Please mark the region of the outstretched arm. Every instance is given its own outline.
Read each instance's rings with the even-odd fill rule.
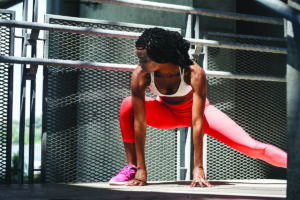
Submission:
[[[145,150],[146,130],[146,126],[147,126],[146,122],[145,99],[145,90],[147,86],[147,82],[145,78],[146,74],[141,69],[139,65],[133,73],[131,82],[132,94],[132,101],[134,117],[134,124],[135,142],[137,161],[137,172],[134,180],[129,183],[130,186],[141,186],[147,184],[147,174],[145,162]]]
[[[195,187],[198,183],[202,187],[211,187],[211,184],[207,181],[204,173],[203,164],[203,116],[205,107],[206,95],[206,78],[204,70],[198,65],[195,62],[191,69],[191,83],[194,92],[193,96],[192,119],[193,138],[194,144],[195,157],[193,175],[193,180],[190,187]]]

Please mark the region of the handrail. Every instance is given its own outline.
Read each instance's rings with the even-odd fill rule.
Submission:
[[[287,54],[287,49],[285,48],[278,47],[274,47],[259,45],[245,44],[241,43],[237,43],[222,41],[218,41],[202,39],[185,38],[190,44],[195,45],[199,45],[211,47],[218,47],[223,48],[240,50],[255,51],[270,53],[276,53],[283,54]]]
[[[190,6],[178,5],[163,3],[154,2],[137,0],[87,0],[91,2],[95,2],[111,4],[134,7],[150,9],[166,11],[180,13],[193,14],[206,16],[220,18],[238,20],[249,21],[254,22],[271,24],[278,25],[283,25],[283,19],[277,18],[268,17],[251,15],[247,14],[243,14],[230,12],[215,10],[210,9],[196,8]]]
[[[109,37],[115,37],[122,38],[137,39],[142,33],[126,32],[122,31],[108,30],[89,28],[69,26],[65,25],[43,24],[44,23],[27,22],[11,20],[0,20],[0,26],[14,27],[21,28],[36,29],[50,31],[54,31],[74,33],[78,33],[82,34],[102,36]],[[287,53],[287,48],[274,47],[258,45],[245,44],[229,42],[200,39],[185,38],[190,44],[195,45],[199,45],[213,47],[218,47],[234,49],[254,51],[285,54]]]
[[[124,71],[133,71],[136,67],[136,65],[121,64],[101,63],[96,62],[80,61],[69,60],[53,59],[32,58],[23,57],[9,56],[0,56],[0,63],[8,63],[21,64],[40,65],[59,66],[72,67],[76,68],[97,69],[113,70]]]
[[[55,31],[62,32],[77,33],[81,34],[94,35],[100,36],[113,37],[125,38],[136,39],[140,36],[140,33],[128,32],[110,30],[98,29],[91,28],[79,27],[64,25],[49,24],[43,23],[29,22],[13,20],[0,20],[0,26],[3,26],[20,28],[35,29],[49,31]]]
[[[61,66],[77,68],[88,69],[101,69],[108,70],[129,71],[133,71],[136,67],[136,65],[121,64],[111,63],[101,63],[97,62],[79,61],[66,60],[56,59],[51,59],[29,58],[22,57],[6,56],[0,56],[0,63],[4,63],[27,64],[41,65],[54,66]],[[267,76],[258,75],[252,74],[244,74],[228,72],[220,71],[211,71],[207,70],[205,74],[209,77],[215,77],[233,79],[255,80],[262,81],[285,82],[286,82],[285,77]]]

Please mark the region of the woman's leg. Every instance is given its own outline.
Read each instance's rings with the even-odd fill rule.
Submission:
[[[209,105],[211,106],[207,106],[204,112],[204,132],[209,135],[230,146],[240,152],[250,157],[260,159],[265,161],[275,166],[286,168],[287,166],[287,153],[276,147],[272,145],[266,144],[255,140],[247,134],[244,130],[225,114],[213,106]]]
[[[175,128],[183,126],[188,126],[183,121],[161,102],[157,100],[152,98],[146,97],[145,100],[146,112],[146,116],[147,124],[153,127],[163,129],[168,129]],[[128,164],[136,165],[135,141],[133,122],[133,117],[132,104],[131,97],[126,97],[123,101],[120,108],[120,125],[126,153]]]

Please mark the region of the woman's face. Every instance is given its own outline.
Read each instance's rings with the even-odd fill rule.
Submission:
[[[153,72],[157,70],[159,65],[160,64],[153,61],[149,58],[147,54],[146,49],[144,49],[137,47],[136,50],[136,54],[138,58],[139,62],[139,64],[141,67],[143,71],[148,72]]]

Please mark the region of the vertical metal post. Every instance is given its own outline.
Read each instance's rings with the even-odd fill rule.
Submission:
[[[193,27],[192,29],[193,20],[193,16],[190,14],[188,14],[187,17],[186,28],[185,37],[188,38],[192,38],[192,33]],[[191,56],[192,52],[192,49],[191,47],[189,51],[190,57],[193,57]]]
[[[35,92],[36,84],[35,80],[31,80],[31,92],[30,113],[30,120],[29,139],[29,161],[28,178],[29,184],[33,184],[34,182],[34,148],[35,130],[35,96],[36,98]]]
[[[8,74],[9,74],[8,81],[8,106],[7,125],[7,150],[6,154],[7,158],[6,165],[6,182],[7,184],[11,184],[11,171],[12,165],[11,167],[12,157],[12,135],[13,107],[13,73],[14,65],[12,64],[10,64]],[[15,28],[11,28],[10,39],[11,37],[10,46],[10,56],[13,56],[14,54],[14,44]],[[13,13],[12,16],[11,20],[15,20],[15,13]]]
[[[286,76],[287,82],[287,117],[288,151],[288,158],[287,181],[287,199],[291,199],[296,200],[300,199],[300,159],[299,155],[300,149],[300,84],[300,16],[300,0],[292,0],[288,1],[289,6],[283,2],[278,0],[253,0],[265,6],[274,11],[278,14],[290,21],[286,21],[286,31],[288,44],[287,63],[287,72]]]
[[[195,24],[194,28],[195,34],[195,39],[200,39],[200,19],[198,15],[196,15],[195,18]]]
[[[42,135],[41,142],[42,140],[41,151],[41,183],[45,183],[46,181],[46,171],[45,173],[46,167],[46,159],[47,139],[47,125],[46,127],[47,121],[47,107],[48,87],[48,70],[47,66],[43,66],[43,89],[42,108]],[[48,49],[47,49],[49,46],[49,32],[47,31],[45,32],[44,33],[44,38],[47,38],[44,43],[43,57],[46,58],[48,58]]]
[[[193,178],[194,161],[194,152],[193,137],[193,130],[192,128],[188,128],[188,132],[187,136],[189,137],[187,141],[189,141],[189,144],[190,148],[189,146],[190,155],[189,164],[188,162],[189,166],[189,179],[187,180],[192,180]]]
[[[183,129],[185,128],[178,128],[177,133],[177,181],[184,180],[185,178],[185,170],[186,172],[184,161],[185,152],[184,151],[185,141],[184,139],[185,135]]]
[[[30,100],[31,98],[30,105],[30,116],[29,137],[29,159],[28,178],[29,184],[33,184],[34,182],[34,149],[35,141],[34,143],[35,137],[35,114],[36,94],[36,79],[37,65],[32,65],[31,64],[28,78],[32,79],[31,80],[30,91]],[[32,49],[31,50],[31,57],[34,58],[36,57],[36,49],[37,41],[39,30],[36,30],[32,29],[29,41],[31,45]],[[33,0],[33,16],[32,20],[33,22],[37,22],[38,12],[38,0]]]
[[[185,180],[191,180],[192,178],[193,164],[194,156],[193,145],[193,141],[192,128],[185,128],[186,139],[185,140],[185,163],[186,175]],[[193,34],[193,15],[189,14],[187,17],[187,21],[186,32],[185,37],[190,38],[192,38]],[[193,52],[192,48],[190,48],[189,52],[191,59],[192,57],[192,52]]]
[[[11,184],[11,170],[12,152],[12,119],[13,113],[12,115],[13,101],[13,67],[12,63],[9,67],[9,71],[8,72],[9,76],[8,94],[8,106],[7,125],[7,149],[6,156],[7,154],[6,171],[6,182],[7,184]]]
[[[288,36],[288,54],[287,63],[287,104],[288,136],[288,158],[287,181],[287,199],[296,200],[300,199],[300,156],[299,158],[300,147],[300,85],[300,25],[298,24],[288,22],[287,30]]]
[[[20,184],[22,184],[24,180],[24,147],[25,127],[25,113],[26,93],[26,64],[22,64],[21,74],[22,78],[21,83],[21,91],[20,108],[19,137],[19,163],[18,182]],[[22,41],[22,57],[26,57],[27,46],[26,43],[26,36],[27,30],[23,28],[22,33],[23,36]],[[28,2],[29,1],[25,0],[23,2],[23,21],[27,21],[28,19]]]
[[[193,167],[194,154],[193,149],[193,140],[192,142],[193,137],[192,132],[192,128],[189,128],[187,127],[183,129],[185,136],[185,149],[184,147],[185,153],[184,157],[185,171],[185,180],[191,180],[193,176],[192,177]]]
[[[48,88],[48,69],[45,65],[43,68],[43,92],[42,111],[42,144],[41,163],[41,182],[44,183],[46,182],[46,158],[47,140],[47,128],[46,124],[47,120],[47,106]],[[47,51],[44,51],[44,55],[46,52]],[[48,42],[47,40],[46,42]],[[46,44],[45,46],[47,46]],[[44,56],[45,58],[45,55]]]

